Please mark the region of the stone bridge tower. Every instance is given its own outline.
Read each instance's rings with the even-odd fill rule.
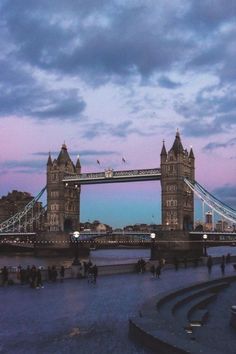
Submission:
[[[194,181],[195,177],[195,158],[191,147],[190,152],[183,148],[179,132],[177,131],[175,139],[172,147],[167,153],[164,142],[161,153],[161,175],[162,197],[162,224],[163,230],[178,230],[189,231],[193,230],[194,218],[194,197],[193,193],[182,178],[187,177]]]
[[[49,155],[47,165],[47,231],[53,231],[70,232],[78,229],[80,218],[80,186],[70,186],[66,187],[62,181],[64,176],[67,174],[79,174],[81,171],[81,166],[78,158],[75,166],[68,153],[66,145],[64,143],[57,158],[52,161],[50,153]]]

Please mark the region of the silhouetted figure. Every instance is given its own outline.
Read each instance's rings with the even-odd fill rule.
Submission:
[[[144,259],[140,259],[140,265],[141,273],[145,272],[146,266],[146,261]]]
[[[211,273],[212,265],[212,258],[210,255],[207,260],[207,266],[209,275]]]
[[[60,281],[63,282],[64,281],[65,269],[63,265],[62,265],[60,269]]]
[[[52,280],[52,270],[50,266],[48,266],[47,269],[47,279],[50,283]]]
[[[158,264],[155,270],[156,276],[158,278],[160,278],[161,272],[161,266],[162,265]]]
[[[6,266],[5,265],[2,269],[2,282],[4,286],[8,284],[8,270]]]
[[[36,272],[36,288],[38,288],[43,287],[42,278],[42,276],[40,268],[38,268]]]
[[[222,261],[220,266],[221,268],[222,275],[226,274],[225,273],[225,262]]]
[[[155,266],[153,265],[151,265],[150,270],[151,273],[154,278],[155,272]]]
[[[20,272],[20,281],[21,285],[24,285],[26,282],[26,270],[25,269],[21,267]]]
[[[35,288],[36,286],[36,282],[37,274],[36,267],[33,265],[30,272],[30,284],[31,288]]]

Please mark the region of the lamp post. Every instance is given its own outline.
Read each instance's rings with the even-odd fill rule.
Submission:
[[[151,241],[151,255],[150,259],[153,260],[154,258],[155,241],[156,235],[155,233],[151,233],[150,235]]]
[[[204,257],[207,257],[207,246],[206,248],[207,244],[206,246],[207,238],[208,238],[207,234],[205,234],[201,237],[203,237],[204,243],[204,255],[203,253]]]
[[[73,232],[73,236],[75,243],[75,257],[72,263],[72,265],[80,265],[79,256],[79,241],[80,233],[79,231],[75,231]]]

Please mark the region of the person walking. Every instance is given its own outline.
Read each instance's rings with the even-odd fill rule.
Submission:
[[[60,269],[60,281],[63,282],[64,281],[65,269],[63,265],[62,265]]]
[[[38,268],[36,272],[36,289],[43,288],[42,277],[41,270],[38,266]]]
[[[212,258],[210,255],[207,260],[207,266],[209,275],[211,273],[212,265]]]
[[[37,271],[35,266],[34,264],[31,268],[30,275],[30,284],[31,288],[35,288],[36,286],[37,275]]]
[[[161,267],[160,263],[159,263],[156,268],[155,271],[156,275],[156,279],[157,277],[159,280],[161,273]]]
[[[222,277],[225,273],[225,263],[223,259],[220,266],[221,267]]]
[[[150,268],[150,272],[151,272],[153,279],[155,275],[155,267],[153,263]]]

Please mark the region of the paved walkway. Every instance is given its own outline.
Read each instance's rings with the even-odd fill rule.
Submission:
[[[0,312],[1,320],[0,343],[0,353],[13,354],[75,354],[79,353],[84,354],[143,354],[152,353],[148,349],[141,347],[128,338],[128,319],[137,314],[143,303],[156,294],[195,282],[208,280],[209,276],[206,267],[199,267],[175,270],[167,270],[163,272],[160,279],[152,279],[150,273],[106,276],[99,277],[96,285],[88,284],[86,280],[66,280],[62,283],[50,284],[45,283],[44,289],[31,289],[27,286],[9,286],[5,288],[0,287]],[[214,265],[210,278],[221,276],[220,265]],[[234,274],[232,265],[227,265],[225,275]]]

